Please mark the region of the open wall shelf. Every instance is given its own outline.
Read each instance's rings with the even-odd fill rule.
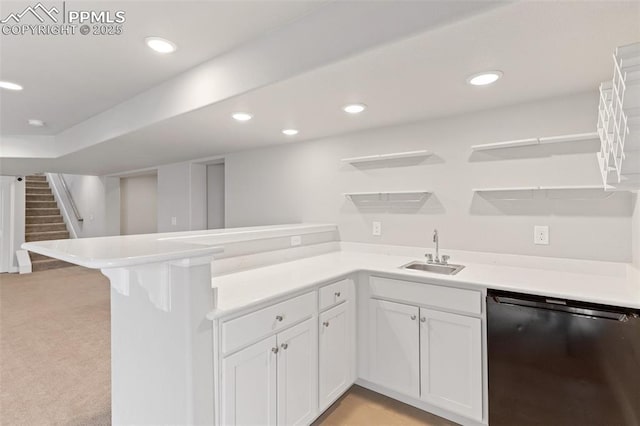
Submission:
[[[374,155],[357,157],[345,158],[340,161],[352,164],[374,162],[408,158],[412,158],[427,157],[433,154],[429,151],[425,150],[419,150],[415,151],[411,151]]]
[[[400,207],[413,208],[421,206],[431,194],[431,191],[421,190],[412,190],[410,191],[367,192],[345,193],[344,196],[349,199],[355,204],[360,207]]]
[[[485,197],[504,200],[520,200],[538,198],[575,200],[589,200],[604,199],[613,195],[612,188],[601,185],[564,185],[562,186],[546,186],[512,187],[482,188],[473,189],[474,192],[481,194]]]
[[[587,133],[569,134],[563,135],[543,137],[506,141],[486,144],[474,145],[471,147],[473,151],[482,151],[517,147],[541,145],[558,143],[579,142],[598,140],[599,138],[598,132],[589,132]]]

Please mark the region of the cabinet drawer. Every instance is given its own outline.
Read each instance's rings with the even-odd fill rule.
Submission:
[[[342,280],[337,282],[320,288],[319,291],[319,308],[321,312],[325,309],[336,305],[347,299],[349,289],[348,287],[350,280]]]
[[[316,313],[316,292],[311,292],[282,302],[222,323],[222,347],[223,353],[227,354],[247,344],[251,343],[289,326],[303,319],[310,317]]]
[[[464,289],[400,280],[377,277],[371,277],[369,283],[371,296],[394,300],[404,301],[408,303],[433,307],[442,309],[468,313],[478,315],[482,314],[482,294],[480,291]]]

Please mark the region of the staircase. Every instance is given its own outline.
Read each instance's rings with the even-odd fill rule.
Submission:
[[[47,181],[45,175],[34,175],[25,177],[26,190],[25,242],[63,239],[69,239],[69,233],[63,220],[53,194]],[[70,266],[70,264],[60,260],[54,259],[35,253],[29,252],[33,272]]]

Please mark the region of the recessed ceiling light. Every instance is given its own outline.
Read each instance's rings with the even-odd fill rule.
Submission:
[[[7,81],[0,81],[0,88],[1,88],[14,91],[19,91],[24,89],[21,85],[11,82]]]
[[[29,119],[28,122],[29,125],[36,127],[43,127],[45,126],[45,122],[41,120],[35,119]]]
[[[158,37],[146,37],[145,41],[148,47],[157,52],[162,54],[166,54],[171,53],[177,50],[177,46],[172,42],[166,39]]]
[[[237,112],[232,115],[233,118],[238,121],[248,121],[252,119],[253,117],[251,114],[243,112]]]
[[[501,78],[503,74],[501,71],[489,71],[475,74],[467,78],[467,83],[471,85],[478,86],[482,86],[491,84],[495,82]]]
[[[282,133],[288,136],[293,136],[298,134],[299,132],[298,130],[294,129],[284,129],[283,128]]]
[[[366,108],[366,105],[362,104],[348,104],[350,105],[345,105],[343,108],[344,111],[351,114],[355,114],[363,112]]]

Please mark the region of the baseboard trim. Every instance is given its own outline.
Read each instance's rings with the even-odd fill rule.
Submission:
[[[360,378],[356,380],[355,384],[363,387],[372,391],[386,396],[412,406],[419,409],[444,418],[451,421],[458,423],[464,426],[488,426],[488,422],[481,422],[453,413],[441,408],[417,399],[409,397],[397,392]]]

